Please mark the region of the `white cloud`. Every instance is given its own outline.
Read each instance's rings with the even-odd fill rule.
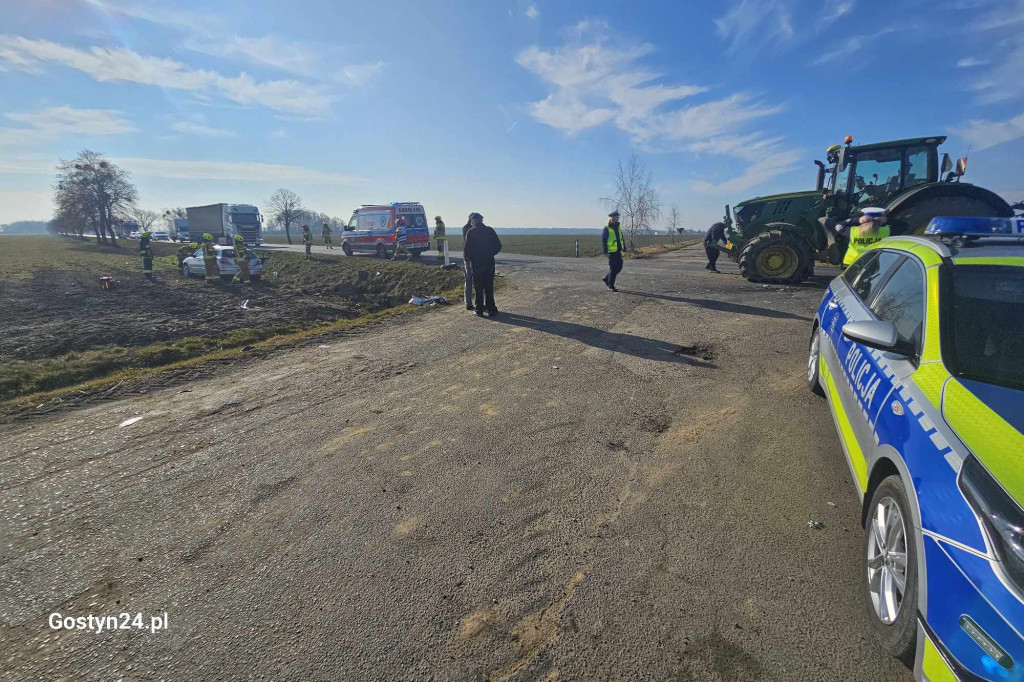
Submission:
[[[519,64],[542,78],[554,91],[545,98],[529,104],[529,113],[538,121],[573,136],[585,130],[611,122],[644,149],[659,151],[685,151],[731,157],[753,162],[753,167],[734,183],[755,183],[775,172],[792,167],[796,152],[782,152],[782,140],[754,134],[743,136],[737,133],[750,122],[779,113],[782,107],[758,102],[748,94],[738,93],[696,104],[683,103],[707,92],[709,88],[698,85],[667,85],[653,82],[661,76],[637,63],[655,49],[650,45],[607,40],[607,24],[597,21],[584,21],[574,26],[564,45],[552,50],[531,46],[521,51],[516,59]]]
[[[720,37],[729,43],[728,51],[734,53],[740,51],[750,52],[758,50],[780,40],[790,40],[794,35],[791,12],[782,0],[739,0],[725,15],[715,20],[716,30]]]
[[[990,61],[973,57],[966,57],[968,58],[963,58],[957,61],[956,66],[960,68],[969,68],[988,65]]]
[[[836,49],[823,53],[811,63],[817,65],[822,64],[843,59],[859,51],[866,43],[866,36],[852,36],[841,41]]]
[[[187,37],[183,45],[186,49],[218,57],[252,62],[303,76],[313,76],[317,70],[320,57],[309,47],[289,41],[273,35],[267,35],[259,37],[243,37],[235,35],[204,38]]]
[[[18,36],[0,35],[0,60],[12,53],[16,59],[28,62],[29,67],[44,63],[54,63],[84,72],[100,82],[123,81],[187,91],[203,97],[221,97],[240,104],[257,104],[277,111],[294,112],[319,112],[327,109],[333,98],[319,87],[292,80],[259,81],[244,73],[231,77],[212,71],[192,68],[173,60],[142,55],[127,48],[113,48],[93,47],[87,51],[44,40],[33,40]],[[8,58],[9,63],[18,64]]]
[[[823,24],[827,25],[833,23],[850,12],[851,12],[855,4],[854,0],[826,0],[824,7],[824,12],[821,20]]]
[[[286,139],[290,136],[287,130],[288,129],[280,128],[271,132],[270,135],[272,138],[279,139]]]
[[[714,196],[733,196],[769,180],[779,174],[793,169],[800,160],[800,152],[793,151],[775,153],[754,162],[744,170],[742,174],[734,178],[722,182],[716,183],[701,180],[693,183],[693,189],[697,192]]]
[[[30,112],[6,114],[6,118],[26,126],[19,128],[0,128],[0,145],[30,145],[62,138],[68,135],[87,136],[106,136],[131,132],[136,129],[116,110],[86,109],[78,109],[67,106],[57,106]]]
[[[965,126],[954,131],[971,144],[975,149],[980,150],[992,147],[1024,137],[1024,112],[1006,121],[998,122],[986,120],[971,120]]]
[[[186,121],[180,121],[172,124],[171,129],[178,133],[214,137],[219,137],[232,136],[236,133],[228,130],[215,128],[203,124]]]
[[[343,67],[342,70],[344,77],[350,84],[358,86],[363,85],[368,82],[378,74],[387,64],[386,62],[379,60],[378,61],[364,64],[351,64]]]
[[[215,30],[221,30],[223,26],[220,20],[211,15],[192,11],[167,4],[150,3],[133,1],[126,2],[119,0],[82,0],[83,4],[106,15],[118,14],[147,21],[158,25],[206,33]]]
[[[190,160],[176,160],[123,157],[110,160],[137,176],[177,179],[199,179],[232,180],[302,185],[337,185],[356,184],[362,182],[361,178],[340,173],[323,171],[291,165],[244,161],[233,162]]]
[[[981,14],[974,21],[970,28],[976,31],[984,31],[1016,27],[1020,24],[1024,24],[1024,0],[1012,0],[996,3],[990,11]]]
[[[525,12],[525,16],[531,20],[535,20],[540,16],[540,12],[536,5],[531,3],[528,7]]]

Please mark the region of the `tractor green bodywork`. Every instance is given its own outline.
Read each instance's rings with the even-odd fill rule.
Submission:
[[[803,272],[780,277],[743,275],[755,281],[798,281],[813,271],[813,261],[841,263],[848,239],[835,227],[839,222],[858,215],[864,207],[885,207],[892,235],[920,234],[933,215],[984,215],[1010,217],[1014,213],[1006,201],[989,190],[961,182],[946,154],[939,158],[938,147],[947,138],[935,136],[855,146],[833,146],[828,151],[827,164],[818,161],[817,186],[815,190],[751,198],[736,205],[732,211],[726,206],[727,237],[732,246],[726,253],[739,261],[749,243],[768,241],[767,233],[784,234],[789,244],[797,243],[806,251],[799,259]]]

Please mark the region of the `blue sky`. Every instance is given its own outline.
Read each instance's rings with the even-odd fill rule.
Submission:
[[[130,169],[147,208],[226,202],[263,204],[277,186],[296,190],[309,208],[345,217],[360,203],[415,200],[457,224],[469,211],[481,211],[492,226],[593,227],[604,222],[600,197],[611,194],[615,162],[636,150],[652,170],[665,206],[678,203],[685,226],[704,227],[721,215],[723,205],[755,195],[813,187],[813,160],[848,133],[861,143],[921,135],[949,135],[943,150],[959,157],[972,145],[967,179],[1016,200],[1024,199],[1024,77],[1024,0],[727,0],[711,2],[497,1],[433,2],[394,0],[355,3],[334,0],[166,2],[146,0],[41,0],[8,4],[0,34],[0,222],[49,217],[53,164],[88,146]]]

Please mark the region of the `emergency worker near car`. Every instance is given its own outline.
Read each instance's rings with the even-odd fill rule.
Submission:
[[[409,253],[406,246],[408,237],[407,230],[404,217],[399,217],[396,223],[395,232],[396,239],[395,250],[391,260],[396,260],[401,254],[403,258],[408,259]]]
[[[890,227],[885,224],[887,218],[885,210],[881,208],[864,208],[858,222],[849,227],[849,243],[843,261],[843,267],[849,266],[869,247],[890,235]]]
[[[625,250],[619,219],[620,213],[616,210],[608,214],[609,221],[602,231],[602,252],[608,256],[609,266],[609,273],[602,278],[607,287],[613,291],[618,291],[615,286],[616,278],[623,268],[623,254]]]
[[[311,249],[313,240],[309,225],[304,224],[301,226],[303,242],[305,246],[305,258],[307,259],[311,258]]]
[[[145,231],[140,234],[139,245],[139,252],[143,262],[143,274],[146,279],[153,281],[153,250],[151,244],[151,235],[149,231]]]
[[[332,231],[330,225],[324,221],[322,229],[322,238],[326,249],[331,250],[333,249],[333,244],[331,235]]]
[[[183,244],[179,247],[176,253],[179,271],[184,261],[184,260],[194,254],[199,247],[197,243],[194,242],[187,245]]]
[[[444,248],[446,243],[445,230],[445,225],[440,214],[435,217],[435,228],[433,236],[436,242],[438,253],[437,259],[444,260]]]
[[[236,235],[234,238],[233,252],[235,263],[238,268],[238,271],[232,280],[233,284],[236,281],[243,285],[251,283],[249,272],[249,259],[242,235]]]
[[[464,245],[464,257],[467,262],[471,263],[475,296],[475,315],[482,317],[485,307],[490,317],[496,317],[498,313],[494,298],[495,257],[501,250],[502,246],[500,240],[494,230],[483,222],[483,215],[473,212],[470,216],[470,229],[466,231]]]
[[[704,245],[708,261],[705,269],[716,273],[721,272],[716,268],[716,263],[720,253],[717,244],[724,242],[724,239],[726,226],[724,222],[715,222],[707,231],[704,240]]]
[[[205,281],[208,283],[215,283],[218,275],[217,256],[216,249],[213,240],[213,236],[210,232],[203,235],[202,249],[205,275]]]

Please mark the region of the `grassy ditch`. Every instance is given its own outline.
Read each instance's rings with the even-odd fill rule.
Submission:
[[[245,287],[221,283],[210,285],[178,275],[174,245],[158,244],[154,283],[143,280],[138,257],[130,247],[116,248],[46,237],[0,237],[0,298],[5,301],[5,329],[0,338],[0,401],[21,401],[25,397],[73,388],[106,385],[161,368],[174,368],[190,362],[298,342],[310,336],[355,326],[413,308],[404,305],[412,294],[431,295],[456,291],[462,280],[461,272],[443,269],[432,263],[397,263],[327,257],[307,260],[296,254],[274,253],[266,264],[267,273],[261,282]],[[109,291],[100,289],[99,276],[113,276],[119,284]]]

